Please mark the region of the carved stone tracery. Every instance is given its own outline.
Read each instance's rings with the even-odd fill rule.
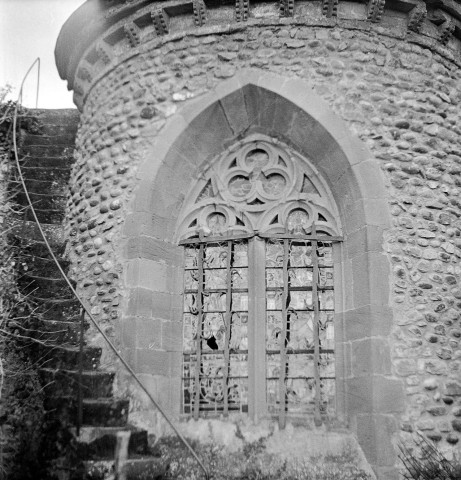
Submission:
[[[181,227],[181,238],[216,236],[259,232],[264,234],[285,233],[283,232],[305,234],[310,232],[315,221],[316,230],[332,235],[337,234],[336,213],[327,188],[315,170],[308,161],[279,142],[261,135],[252,135],[229,149],[211,163],[203,173],[202,180],[193,189],[189,195],[191,200],[182,216]]]

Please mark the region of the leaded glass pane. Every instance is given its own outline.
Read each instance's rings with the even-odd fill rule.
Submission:
[[[307,312],[294,312],[289,314],[288,325],[289,325],[288,334],[288,348],[295,350],[313,349],[314,343],[314,332],[313,334],[314,317],[313,313]]]
[[[246,268],[233,268],[231,273],[232,281],[232,287],[236,289],[248,289],[248,269]]]
[[[289,309],[296,310],[313,310],[313,306],[312,291],[291,291],[289,298]]]
[[[206,312],[226,312],[226,293],[222,292],[214,292],[206,293],[206,291],[203,295],[203,310]]]
[[[267,287],[279,287],[283,286],[283,270],[279,268],[277,269],[271,268],[267,268],[266,271],[266,281]]]
[[[312,269],[302,268],[290,268],[288,271],[290,283],[290,287],[311,287],[312,285],[313,273]]]
[[[331,268],[319,268],[319,288],[332,287],[334,286],[333,280],[333,269]]]
[[[325,291],[319,291],[320,309],[323,310],[333,310],[334,308],[334,291],[332,290],[329,290]]]
[[[226,289],[227,283],[227,273],[226,269],[204,269],[205,279],[205,289]]]

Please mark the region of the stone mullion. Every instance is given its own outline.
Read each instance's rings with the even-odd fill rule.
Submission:
[[[195,394],[194,409],[194,418],[196,421],[199,417],[200,407],[200,380],[201,358],[201,343],[203,324],[203,297],[204,275],[203,263],[204,255],[204,244],[200,244],[199,250],[198,267],[197,304],[198,315],[197,322],[197,334],[196,357],[195,382],[195,389],[194,396]]]

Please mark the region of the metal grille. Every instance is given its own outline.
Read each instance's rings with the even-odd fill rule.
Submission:
[[[316,423],[320,424],[322,415],[331,413],[334,407],[335,385],[334,362],[334,303],[332,245],[328,242],[319,242],[314,239],[302,240],[286,239],[267,239],[266,244],[266,389],[268,412],[279,415],[280,426],[284,427],[287,414],[313,414]]]
[[[185,249],[186,264],[185,271],[183,354],[183,413],[193,414],[196,419],[199,415],[220,413],[227,415],[229,411],[247,412],[248,408],[248,252],[246,240],[220,242],[213,242],[187,245]]]

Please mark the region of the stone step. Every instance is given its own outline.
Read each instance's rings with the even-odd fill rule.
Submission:
[[[166,477],[167,467],[162,459],[154,457],[145,457],[143,458],[139,458],[129,459],[124,466],[126,476],[126,480],[160,480]],[[84,480],[106,480],[113,479],[115,474],[114,467],[114,460],[110,461],[94,461],[84,462],[85,473]]]
[[[125,399],[103,398],[95,399],[83,399],[82,406],[83,421],[82,426],[101,427],[125,427],[127,423],[129,404],[129,400]],[[58,419],[62,422],[67,421],[76,426],[78,415],[78,398],[73,394],[72,396],[45,396],[44,402],[44,406],[47,412],[54,418]]]
[[[60,346],[48,347],[42,346],[40,351],[42,364],[43,368],[52,369],[74,370],[78,370],[79,363],[80,351],[78,346]],[[85,346],[83,350],[83,369],[86,371],[95,371],[98,367],[102,351],[101,347],[89,346]]]
[[[69,133],[70,128],[66,130],[66,128],[57,134],[50,134],[49,131],[45,132],[43,126],[42,128],[43,135],[37,134],[32,134],[28,133],[24,135],[22,142],[22,146],[45,145],[60,145],[72,148],[74,147],[75,139],[75,133],[73,128]]]
[[[38,245],[42,245],[44,249],[46,248],[41,235],[35,221],[28,220],[19,224],[11,229],[11,234],[17,238],[22,239],[29,245],[35,244]],[[57,254],[64,249],[65,241],[64,229],[61,225],[51,224],[42,224],[41,225],[47,239]]]
[[[57,370],[46,368],[42,368],[39,372],[45,394],[50,396],[54,395],[59,396],[77,396],[79,388],[79,380],[80,376],[78,371],[61,370]],[[87,399],[105,397],[112,397],[113,393],[113,384],[115,373],[111,372],[97,371],[83,371],[81,378],[82,392],[83,398]]]
[[[60,145],[53,145],[25,145],[21,147],[21,156],[27,156],[35,158],[50,157],[59,157],[72,156],[73,148],[68,146]]]
[[[22,253],[21,259],[27,266],[27,275],[46,277],[57,278],[63,278],[56,264],[50,256],[47,258]],[[68,261],[58,259],[59,264],[65,273],[68,269],[69,265]]]
[[[46,123],[42,123],[40,130],[40,132],[44,135],[52,137],[71,136],[75,137],[72,144],[76,143],[75,142],[75,138],[78,128],[78,118],[68,125],[62,124]]]
[[[77,345],[80,340],[80,317],[74,317],[74,321],[48,320],[41,320],[35,329],[42,333],[42,337],[48,342],[52,342],[59,345],[63,345],[67,344],[72,345]],[[85,332],[89,327],[89,323],[85,320],[84,325]]]
[[[24,295],[32,294],[32,298],[49,299],[59,299],[63,300],[68,299],[73,299],[74,295],[71,291],[66,281],[61,276],[55,277],[44,277],[33,275],[28,272],[23,273],[18,282]],[[53,275],[59,275],[58,271]]]
[[[77,125],[79,121],[80,115],[77,109],[73,108],[66,109],[28,109],[29,115],[38,117],[41,125],[57,125],[64,126]]]
[[[71,157],[64,157],[61,155],[51,155],[49,156],[33,157],[29,157],[22,159],[21,166],[26,167],[32,169],[36,167],[44,167],[52,169],[55,168],[70,169],[74,163],[74,159]]]
[[[148,434],[146,430],[143,430],[130,425],[123,427],[81,427],[80,434],[77,438],[77,453],[79,458],[86,460],[109,459],[113,459],[115,450],[117,433],[121,431],[130,431],[131,433],[128,448],[128,452],[129,456],[144,454],[150,454],[148,443]]]
[[[26,187],[29,192],[41,193],[45,192],[50,195],[66,195],[68,190],[67,183],[66,181],[54,182],[49,179],[42,179],[26,178],[25,181]]]
[[[101,398],[97,399],[84,399],[83,404],[83,424],[90,426],[102,426],[111,427],[126,426],[128,417],[129,405],[129,399],[124,399]]]

